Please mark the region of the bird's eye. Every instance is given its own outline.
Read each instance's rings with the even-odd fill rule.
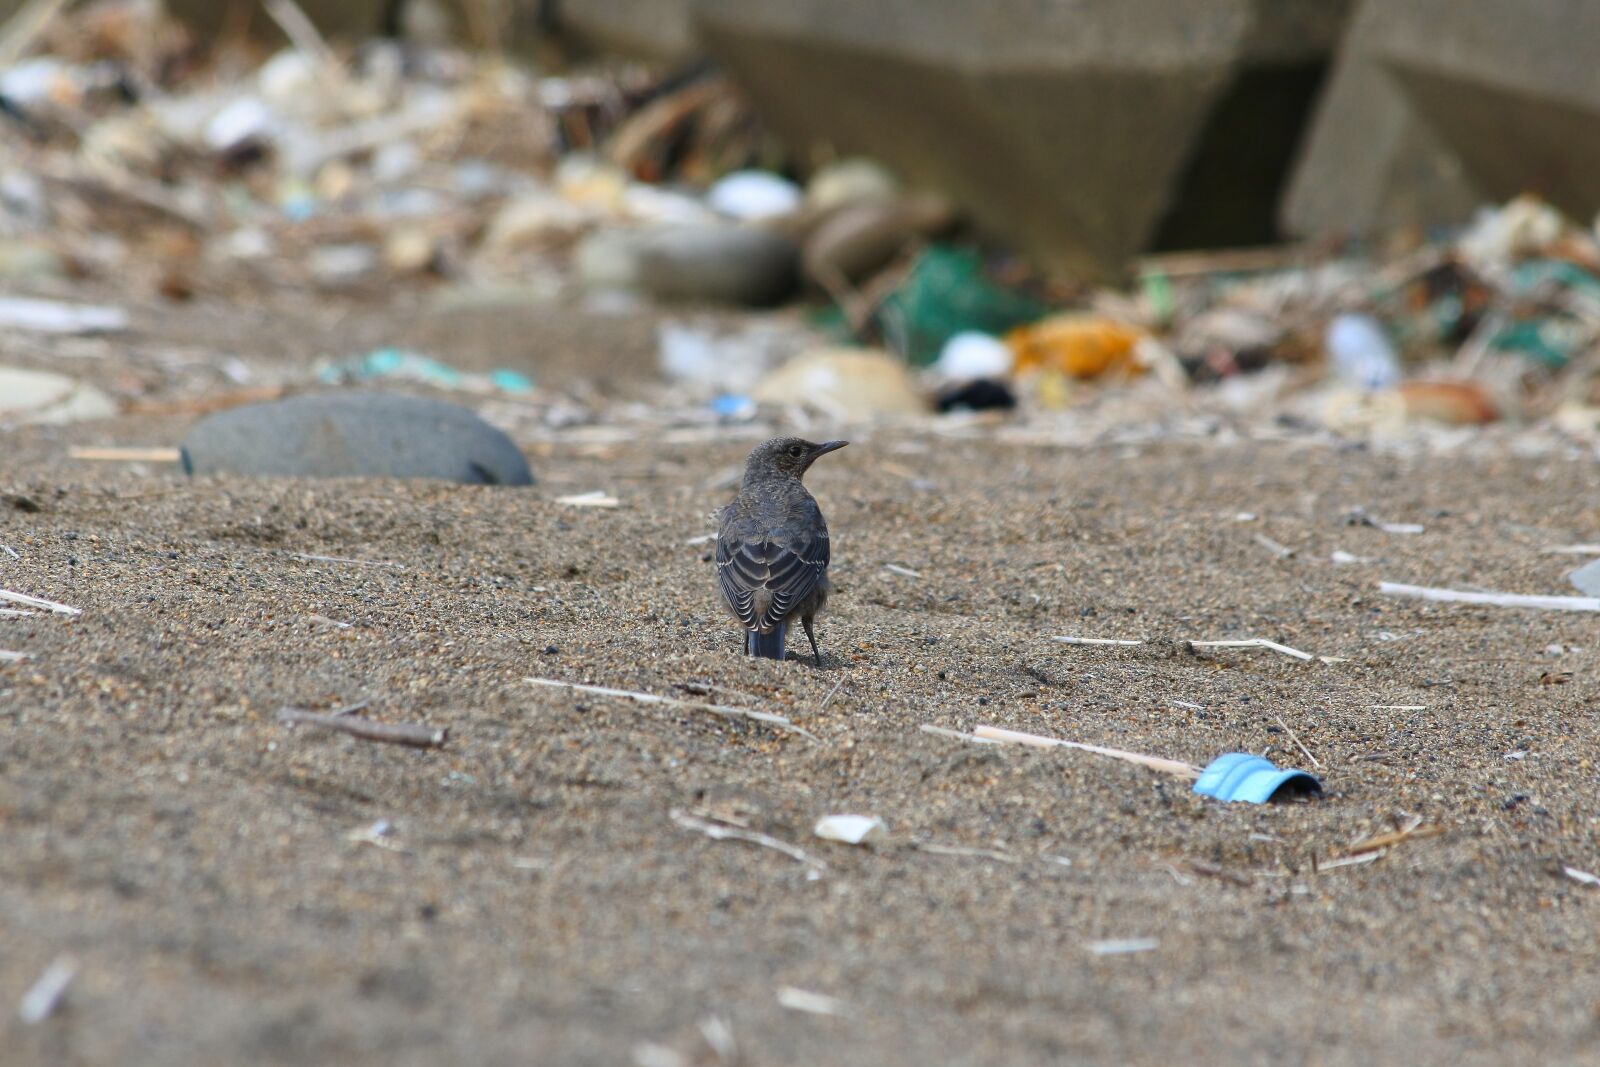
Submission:
[[[804,455],[805,450],[799,445],[789,447],[788,451],[790,455],[798,458]]]

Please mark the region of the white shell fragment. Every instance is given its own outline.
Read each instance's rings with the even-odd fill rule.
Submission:
[[[1092,954],[1098,956],[1110,956],[1140,953],[1155,950],[1160,946],[1156,938],[1129,938],[1127,939],[1115,939],[1090,942],[1087,947]]]
[[[821,839],[856,845],[875,843],[887,836],[887,826],[881,818],[875,816],[848,814],[828,815],[818,820],[813,831],[814,835]]]
[[[783,1007],[799,1012],[818,1015],[844,1015],[847,1010],[846,1002],[836,997],[790,986],[783,986],[776,991],[777,1002]]]

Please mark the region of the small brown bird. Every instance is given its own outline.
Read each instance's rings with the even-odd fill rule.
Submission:
[[[729,607],[745,629],[745,654],[783,660],[788,622],[798,616],[809,640],[818,666],[822,663],[812,627],[815,615],[821,610],[832,588],[826,573],[830,559],[829,534],[819,506],[802,484],[802,475],[818,457],[846,446],[846,441],[815,443],[797,438],[777,438],[763,443],[750,453],[738,496],[722,511],[716,550],[719,584]]]

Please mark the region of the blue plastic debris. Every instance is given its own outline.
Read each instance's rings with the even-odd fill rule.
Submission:
[[[532,380],[518,371],[502,368],[489,372],[489,381],[498,389],[507,393],[528,393],[534,391],[534,384]]]
[[[719,394],[711,403],[712,412],[720,418],[737,421],[752,418],[756,412],[756,403],[749,397],[742,394]]]
[[[1298,796],[1321,792],[1320,782],[1313,776],[1301,770],[1279,768],[1263,757],[1247,753],[1229,753],[1218,757],[1206,766],[1194,785],[1194,792],[1228,802],[1239,801],[1258,804],[1267,802],[1283,791]]]
[[[415,381],[442,389],[481,393],[500,392],[513,395],[525,394],[535,391],[534,382],[521,372],[504,368],[496,369],[487,374],[470,374],[423,354],[393,347],[382,347],[360,356],[322,367],[318,376],[325,384],[351,384],[383,379]]]

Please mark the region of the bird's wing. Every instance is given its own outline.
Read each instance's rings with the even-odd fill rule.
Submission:
[[[721,588],[743,624],[751,630],[768,630],[782,622],[796,605],[803,603],[817,587],[829,562],[829,542],[825,528],[797,536],[785,531],[776,536],[770,533],[743,538],[726,531],[718,538],[716,557]]]

